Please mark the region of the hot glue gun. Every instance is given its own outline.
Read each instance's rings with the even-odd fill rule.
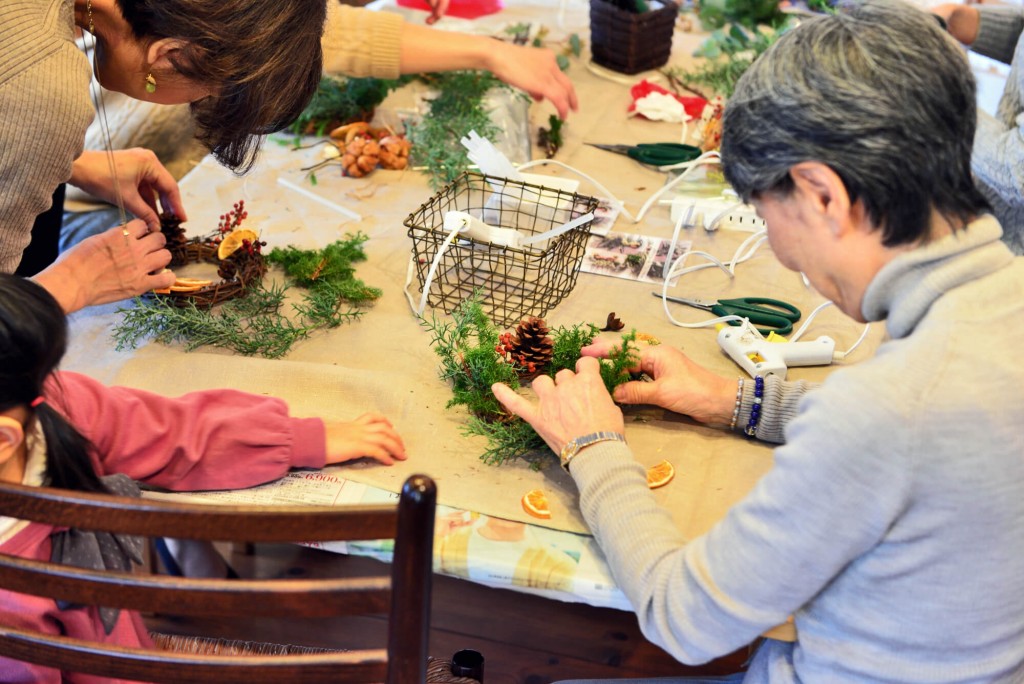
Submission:
[[[724,326],[718,333],[718,341],[723,350],[742,368],[753,377],[772,375],[785,379],[788,367],[822,365],[831,365],[835,355],[835,342],[831,337],[823,336],[814,341],[802,342],[773,342],[761,335],[747,320],[739,327]]]

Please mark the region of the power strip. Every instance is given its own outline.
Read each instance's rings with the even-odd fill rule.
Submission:
[[[728,229],[754,233],[765,229],[766,225],[764,220],[758,216],[754,208],[747,204],[738,204],[735,199],[727,197],[714,197],[706,198],[678,196],[670,200],[664,200],[659,203],[671,205],[671,219],[674,225],[682,216],[686,217],[683,228]]]

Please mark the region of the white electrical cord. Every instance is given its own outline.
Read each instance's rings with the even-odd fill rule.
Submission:
[[[664,194],[688,177],[690,173],[703,164],[720,164],[720,155],[718,151],[710,151],[702,154],[692,161],[672,165],[656,167],[661,171],[684,169],[683,173],[668,182],[646,200],[633,222],[639,222],[651,206]]]

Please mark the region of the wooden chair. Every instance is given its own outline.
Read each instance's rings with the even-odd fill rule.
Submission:
[[[42,664],[65,671],[152,682],[202,682],[258,684],[265,682],[386,682],[390,684],[413,684],[425,681],[431,598],[432,552],[436,489],[430,477],[415,475],[406,480],[397,504],[333,507],[291,506],[273,507],[202,505],[101,495],[7,484],[0,485],[0,515],[59,526],[142,536],[265,543],[395,539],[390,577],[242,580],[200,579],[89,570],[0,554],[0,587],[12,591],[84,604],[187,616],[304,618],[389,613],[386,648],[354,651],[335,651],[277,655],[201,655],[154,649],[124,648],[0,626],[0,656]]]

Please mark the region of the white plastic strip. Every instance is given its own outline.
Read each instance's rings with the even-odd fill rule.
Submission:
[[[345,207],[335,203],[312,192],[294,183],[283,177],[279,176],[277,180],[278,184],[302,195],[305,197],[334,210],[356,221],[362,221],[362,216],[358,213]]]

